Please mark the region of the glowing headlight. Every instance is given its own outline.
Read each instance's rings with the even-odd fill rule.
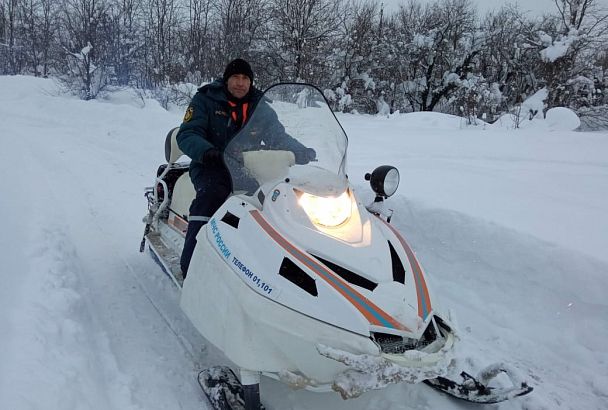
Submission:
[[[302,193],[299,200],[300,205],[314,224],[332,227],[338,226],[346,221],[350,218],[352,210],[352,200],[347,190],[338,197],[322,197],[316,196],[306,193]]]

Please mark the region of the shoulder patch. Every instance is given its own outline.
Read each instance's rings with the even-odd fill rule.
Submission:
[[[192,118],[194,113],[194,109],[193,106],[189,106],[186,111],[183,120],[183,122],[189,122]]]

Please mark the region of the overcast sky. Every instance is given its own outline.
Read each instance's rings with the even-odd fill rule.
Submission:
[[[476,3],[481,14],[483,14],[494,9],[498,9],[503,5],[510,3],[519,5],[521,9],[536,14],[540,15],[545,12],[552,13],[557,10],[554,0],[512,0],[508,1],[502,0],[473,0],[473,3]],[[378,0],[381,2],[390,10],[397,10],[399,5],[406,3],[406,0]],[[605,7],[608,7],[608,0],[596,0]],[[427,2],[430,3],[434,0],[418,0],[419,2],[423,3]]]

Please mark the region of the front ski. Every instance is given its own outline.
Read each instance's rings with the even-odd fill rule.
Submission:
[[[212,405],[214,410],[247,410],[245,404],[243,387],[234,373],[229,367],[223,366],[214,366],[201,371],[198,376],[198,382],[203,391]],[[264,406],[260,406],[259,410],[265,410]]]
[[[490,404],[497,403],[528,394],[534,389],[519,378],[514,371],[506,366],[495,365],[482,370],[476,378],[463,371],[461,374],[463,381],[460,383],[444,377],[439,377],[432,379],[424,380],[426,384],[447,394],[453,397],[470,402],[481,404]],[[503,388],[488,386],[489,381],[502,373],[506,374],[511,381],[512,386]]]

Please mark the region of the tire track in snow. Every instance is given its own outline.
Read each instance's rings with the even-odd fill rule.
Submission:
[[[3,408],[22,409],[58,408],[65,409],[134,409],[128,389],[130,382],[128,377],[118,371],[115,362],[107,347],[108,342],[104,335],[91,326],[92,319],[86,300],[86,291],[79,281],[77,256],[66,235],[58,227],[43,227],[40,231],[34,248],[26,250],[30,268],[27,272],[21,272],[22,291],[16,309],[18,313],[13,316],[15,332],[11,334],[12,345],[9,363],[2,363],[13,369],[14,379],[10,381],[13,387],[2,393]]]
[[[78,133],[67,126],[60,138],[36,140],[25,128],[23,134],[25,151],[32,166],[28,172],[37,182],[34,211],[45,218],[38,221],[39,226],[60,226],[54,232],[63,232],[63,242],[73,247],[70,258],[76,268],[72,269],[77,278],[73,291],[81,295],[79,312],[87,312],[73,321],[87,330],[82,333],[94,335],[94,340],[73,348],[74,354],[82,356],[84,361],[91,364],[92,368],[78,372],[83,380],[83,391],[94,391],[94,385],[99,385],[101,390],[111,392],[112,401],[101,399],[84,404],[84,393],[79,396],[81,408],[125,409],[132,408],[179,408],[200,410],[202,397],[196,382],[191,355],[166,318],[159,316],[151,302],[150,296],[143,293],[132,272],[141,271],[143,276],[153,266],[136,252],[139,238],[130,240],[129,236],[136,231],[140,236],[143,229],[139,212],[135,218],[127,205],[125,220],[116,220],[116,198],[120,198],[120,193],[113,189],[112,178],[122,178],[118,173],[96,173],[94,169],[108,169],[105,155],[92,155],[88,138],[94,139],[96,135],[90,135],[84,142]],[[59,361],[54,364],[60,369],[64,365],[69,368],[69,364]],[[40,348],[54,349],[53,341]],[[180,316],[179,306],[176,302],[174,316]],[[134,228],[125,228],[126,220]],[[61,320],[60,315],[49,320]],[[170,300],[165,292],[162,297]],[[63,396],[56,392],[55,397]]]

